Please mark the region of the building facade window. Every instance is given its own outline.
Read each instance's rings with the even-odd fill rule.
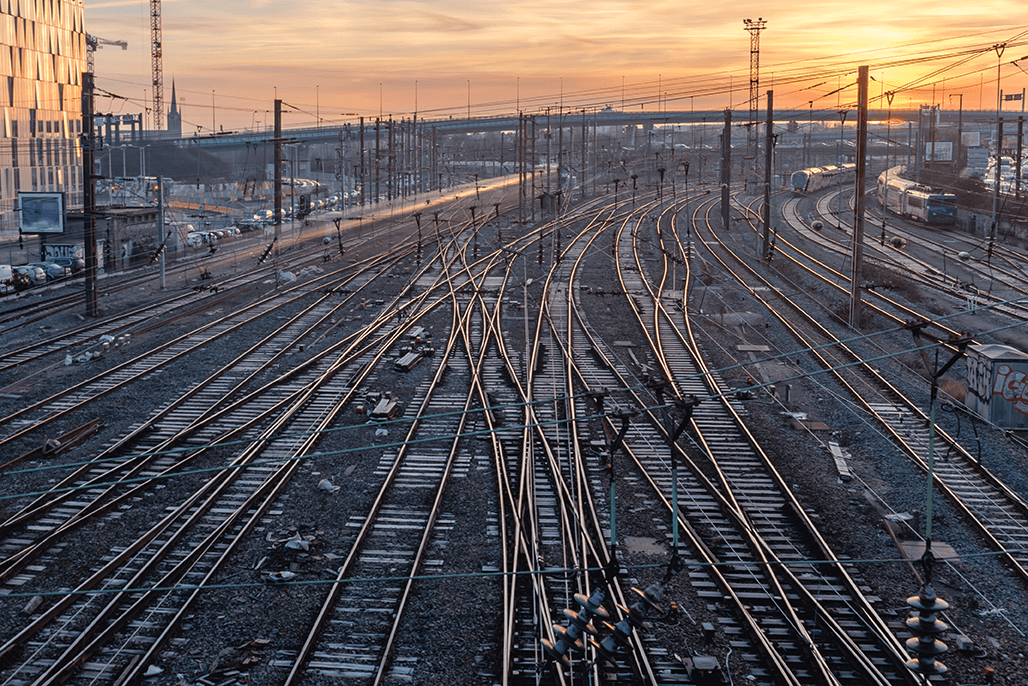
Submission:
[[[17,192],[23,190],[64,191],[68,209],[81,209],[83,201],[82,174],[73,171],[81,165],[81,149],[77,137],[81,129],[81,91],[82,73],[86,67],[86,46],[84,24],[84,0],[24,0],[9,2],[0,0],[0,168],[5,169],[0,184],[0,237],[9,238],[18,232]],[[22,178],[32,187],[22,189]]]

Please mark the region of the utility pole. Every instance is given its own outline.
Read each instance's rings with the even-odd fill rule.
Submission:
[[[366,201],[366,174],[365,133],[364,117],[362,115],[359,119],[359,143],[360,145],[358,154],[359,158],[360,194],[360,203],[363,213],[363,207]]]
[[[523,113],[519,113],[518,155],[519,175],[519,223],[523,225],[526,220],[526,209],[525,205],[527,196],[526,142],[527,124],[527,120]]]
[[[337,178],[340,184],[340,207],[346,207],[345,179],[346,171],[344,164],[344,129],[340,129],[338,136],[338,140],[336,170]],[[347,148],[348,146],[348,124],[345,130]],[[345,156],[348,157],[348,149]]]
[[[862,249],[864,229],[864,179],[866,167],[868,120],[868,66],[860,66],[858,73],[858,114],[856,152],[854,220],[851,283],[850,326],[859,330],[861,298],[860,292],[862,276]]]
[[[157,208],[158,242],[160,252],[159,257],[159,266],[160,290],[166,290],[166,255],[167,251],[166,244],[170,234],[166,235],[164,227],[164,210],[163,195],[164,191],[163,187],[162,176],[158,173],[156,182],[157,198]]]
[[[95,135],[93,119],[93,103],[94,87],[93,74],[87,71],[82,74],[82,90],[81,101],[83,117],[83,126],[82,149],[84,190],[83,199],[85,219],[84,225],[85,283],[86,316],[94,317],[98,315],[96,230],[95,217],[94,154]]]
[[[531,221],[535,223],[535,193],[536,183],[535,160],[537,160],[536,139],[536,122],[535,117],[531,117],[531,154],[529,163],[529,167],[531,175],[531,194],[530,203],[532,211],[531,216]]]
[[[586,191],[585,187],[586,171],[586,160],[588,143],[587,130],[586,111],[583,107],[582,116],[582,132],[581,137],[582,143],[582,147],[580,179],[580,198],[584,201]]]
[[[280,243],[281,220],[282,210],[282,136],[281,123],[282,112],[281,107],[282,101],[277,98],[274,102],[274,241],[277,257]],[[199,155],[199,148],[196,153]]]
[[[730,229],[730,203],[729,195],[731,179],[731,121],[732,117],[730,109],[726,109],[724,114],[725,120],[721,143],[722,152],[721,169],[721,203],[722,225],[725,230]]]
[[[924,116],[926,105],[919,105],[919,111],[917,135],[915,141],[915,182],[920,184],[921,169],[923,165],[923,150],[925,149],[924,126]]]
[[[841,167],[843,163],[842,149],[845,126],[845,121],[848,111],[846,110],[840,110],[840,138],[836,163],[837,167]],[[841,232],[842,228],[841,221],[843,205],[842,184],[843,173],[838,173],[839,183],[839,193],[837,199],[837,227]]]
[[[555,212],[559,213],[559,207],[563,192],[563,127],[564,115],[561,107],[558,114],[558,150],[557,173],[557,191],[555,207]]]
[[[1021,175],[1022,163],[1023,141],[1023,130],[1024,116],[1018,117],[1017,149],[1015,159],[1015,193],[1018,198],[1021,194]],[[1023,101],[1023,93],[1022,95],[1022,103]]]
[[[997,234],[998,216],[998,199],[1001,180],[1002,154],[1003,124],[1003,116],[997,116],[997,132],[995,150],[996,155],[993,196],[992,217],[987,250],[987,264],[991,264],[991,258]]]
[[[953,162],[954,171],[958,170],[961,158],[962,140],[962,105],[963,93],[953,94],[949,97],[951,98],[955,95],[959,97],[958,126],[956,149]]]
[[[551,172],[552,150],[552,132],[550,112],[550,108],[546,107],[546,134],[547,142],[546,153],[547,157],[546,168],[546,195],[551,196],[552,177]]]
[[[764,230],[761,252],[763,259],[770,260],[771,208],[771,189],[772,159],[774,141],[773,128],[773,90],[767,90],[766,137],[764,184],[763,220]]]

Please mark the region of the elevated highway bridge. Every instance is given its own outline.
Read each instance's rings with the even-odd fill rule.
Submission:
[[[697,111],[631,112],[607,109],[586,111],[568,109],[561,115],[556,113],[527,115],[535,118],[537,129],[549,119],[551,126],[556,127],[562,115],[565,126],[579,128],[584,122],[587,127],[612,127],[639,126],[646,130],[662,127],[698,125],[724,125],[724,111],[712,110]],[[433,130],[440,135],[485,133],[503,131],[516,132],[519,124],[518,115],[502,115],[493,117],[418,119],[416,124],[425,131]],[[191,136],[178,139],[163,139],[170,142],[189,141],[206,148],[254,146],[273,142],[273,132],[269,129],[250,129],[207,136]],[[307,144],[337,142],[342,137],[356,140],[359,135],[359,124],[354,123],[347,125],[283,129],[283,142]],[[838,110],[791,109],[775,112],[776,122],[795,122],[801,127],[812,122],[831,125],[841,120]],[[994,124],[997,115],[994,110],[956,112],[947,110],[940,113],[938,123],[955,127],[959,119],[966,128],[978,129]],[[883,122],[891,115],[894,128],[907,128],[906,122],[917,123],[920,110],[876,110],[869,110],[868,117],[870,122]],[[733,126],[747,125],[748,112],[736,109],[732,114]],[[847,125],[856,124],[856,111],[849,110],[845,120]],[[364,122],[365,132],[374,130],[376,118],[367,118]],[[1006,112],[1003,118],[1008,122],[1015,121],[1020,114]],[[410,118],[392,120],[411,124]],[[388,118],[377,119],[384,123]]]

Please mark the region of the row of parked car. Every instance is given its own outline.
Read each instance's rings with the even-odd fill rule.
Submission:
[[[85,269],[85,262],[81,258],[61,257],[52,257],[45,261],[23,265],[0,265],[0,293],[5,293],[25,290],[34,286],[67,278],[79,273]]]
[[[230,226],[221,229],[202,231],[190,231],[186,237],[186,242],[189,247],[197,247],[204,244],[212,244],[221,239],[236,237],[242,233],[238,227]]]

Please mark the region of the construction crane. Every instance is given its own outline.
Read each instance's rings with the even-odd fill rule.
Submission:
[[[122,50],[126,50],[128,46],[127,42],[123,41],[114,41],[91,35],[86,33],[87,59],[87,71],[94,74],[94,56],[95,50],[104,45],[115,46],[120,46]]]
[[[162,35],[161,22],[161,0],[150,0],[151,36],[151,54],[153,85],[153,127],[155,131],[162,131],[164,127],[163,114],[164,110],[163,99]]]

